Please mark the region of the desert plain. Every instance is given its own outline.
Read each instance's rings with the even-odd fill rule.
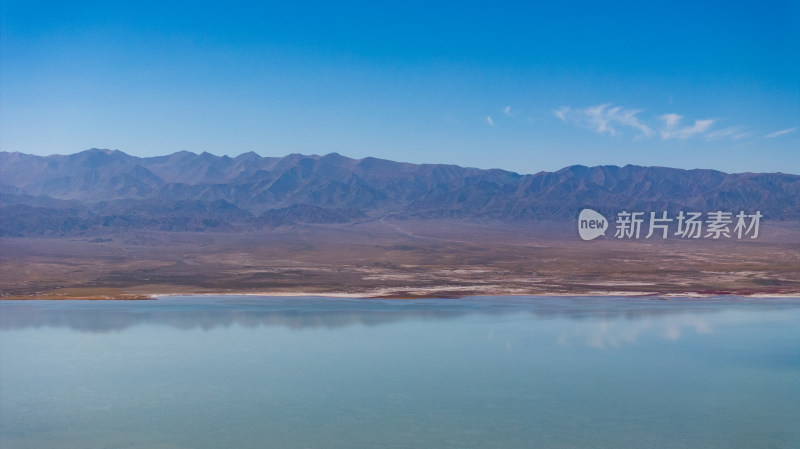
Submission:
[[[504,224],[498,222],[472,223],[447,220],[374,220],[357,223],[289,226],[239,233],[136,231],[106,235],[52,238],[0,238],[0,299],[150,299],[160,295],[206,294],[323,295],[366,297],[457,297],[473,295],[645,295],[666,297],[699,295],[800,296],[800,224],[792,222],[765,223],[758,239],[685,240],[672,236],[666,239],[614,239],[612,233],[601,239],[583,242],[569,223],[545,222]]]

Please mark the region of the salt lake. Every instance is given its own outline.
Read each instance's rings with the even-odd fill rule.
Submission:
[[[755,298],[477,297],[457,299],[367,299],[306,297],[211,296],[169,297],[151,301],[0,301],[0,448],[683,448],[800,448],[800,298]]]

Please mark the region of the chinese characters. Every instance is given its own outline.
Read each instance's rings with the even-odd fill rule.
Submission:
[[[647,229],[644,239],[657,238],[666,239],[671,236],[684,239],[712,238],[710,239],[731,238],[742,239],[748,237],[752,239],[758,238],[759,232],[760,220],[763,216],[759,210],[752,214],[746,214],[743,210],[734,216],[732,212],[716,211],[706,213],[704,217],[702,212],[687,212],[681,211],[673,218],[669,217],[666,211],[659,213],[651,211],[645,227],[646,212],[634,212],[622,211],[617,214],[615,237],[619,239],[639,239],[643,233],[643,229]],[[675,230],[672,234],[670,227]]]

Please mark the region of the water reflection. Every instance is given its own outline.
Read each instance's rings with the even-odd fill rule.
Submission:
[[[230,297],[173,297],[141,302],[39,302],[0,301],[0,447],[61,448],[114,447],[279,448],[426,447],[446,448],[683,447],[800,447],[800,351],[797,328],[800,321],[800,298],[760,300],[728,297],[696,299],[490,297],[457,299],[396,300]]]
[[[334,329],[357,325],[374,326],[405,320],[450,320],[471,315],[500,316],[523,314],[542,320],[562,318],[573,320],[590,320],[598,324],[588,344],[597,347],[612,347],[635,340],[640,333],[657,328],[664,338],[676,340],[687,330],[707,334],[713,330],[705,316],[725,310],[763,310],[776,311],[800,308],[799,299],[752,299],[736,297],[722,297],[699,299],[680,298],[667,300],[651,298],[543,297],[476,297],[456,299],[352,299],[312,297],[202,296],[160,298],[155,301],[0,301],[0,330],[46,327],[65,327],[76,331],[97,333],[119,331],[141,324],[164,325],[179,329],[211,329],[236,325],[245,327],[282,326],[292,329],[321,328]],[[566,345],[571,341],[570,335],[561,335],[559,342]]]
[[[714,324],[722,321],[731,322],[731,316],[722,317],[717,314],[709,314],[708,311],[697,313],[683,311],[679,313],[640,316],[634,320],[616,320],[600,319],[593,325],[587,328],[579,328],[583,332],[578,335],[566,333],[559,334],[558,344],[563,347],[569,347],[575,342],[599,349],[617,348],[627,344],[636,344],[643,335],[654,335],[662,339],[673,341],[678,340],[687,333],[695,335],[714,334]]]

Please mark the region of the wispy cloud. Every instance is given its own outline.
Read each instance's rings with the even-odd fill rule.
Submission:
[[[507,106],[503,109],[503,113],[507,116],[512,116],[512,110],[511,106]]]
[[[738,132],[738,128],[733,127],[729,127],[710,132],[705,136],[707,140],[716,140],[721,139],[727,137],[731,137]]]
[[[728,127],[713,131],[706,134],[705,137],[708,140],[717,140],[725,138],[729,138],[734,140],[738,140],[750,136],[752,133],[744,131],[739,127]]]
[[[767,138],[775,138],[780,136],[783,135],[791,133],[797,130],[797,127],[792,127],[794,128],[790,128],[778,131],[768,134],[763,137]]]
[[[671,114],[666,114],[661,116],[660,118],[664,121],[666,126],[669,127],[674,127],[678,125],[682,118],[680,115],[673,113],[669,113]]]
[[[486,120],[487,124],[491,126],[495,126],[495,123],[492,117],[490,116],[486,116]]]
[[[693,125],[682,127],[680,125],[682,118],[679,114],[671,113],[658,117],[664,122],[664,126],[660,130],[660,134],[663,140],[672,139],[687,139],[706,132],[713,125],[714,121],[713,119],[696,120]]]
[[[571,109],[570,107],[566,106],[565,106],[553,111],[555,116],[562,120],[562,121],[567,121],[566,115],[570,113]]]
[[[663,140],[684,140],[696,137],[703,137],[707,140],[729,139],[736,140],[752,135],[740,127],[730,127],[716,130],[712,129],[717,121],[713,119],[698,119],[684,125],[684,117],[676,113],[669,113],[657,116],[642,117],[643,109],[633,109],[607,103],[584,108],[575,108],[564,106],[552,111],[555,116],[563,122],[586,128],[598,133],[613,136],[623,134],[626,130],[634,133],[636,139],[648,138],[656,136]],[[772,134],[791,132],[795,128]]]
[[[565,122],[570,122],[589,129],[601,134],[607,134],[614,136],[621,133],[620,129],[631,128],[637,131],[642,136],[648,137],[652,135],[653,129],[641,122],[637,116],[642,110],[628,109],[608,103],[583,109],[574,109],[565,106],[553,111],[556,117]]]

